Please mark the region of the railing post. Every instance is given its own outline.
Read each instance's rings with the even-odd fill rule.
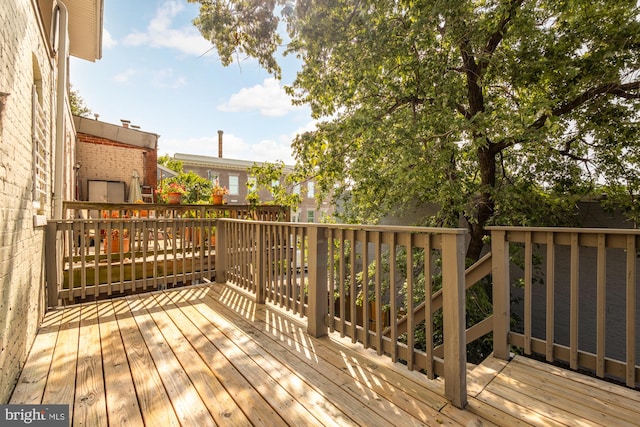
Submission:
[[[462,409],[467,403],[466,376],[466,359],[465,284],[465,238],[464,234],[443,234],[442,239],[442,258],[443,282],[442,286],[443,304],[444,363],[445,367],[445,397],[452,401],[452,405]]]
[[[215,276],[216,283],[226,283],[227,257],[227,238],[226,234],[225,223],[219,220],[216,220],[216,233],[215,266],[216,275]]]
[[[57,245],[57,227],[56,222],[52,221],[47,223],[45,239],[45,263],[46,275],[47,297],[47,307],[58,307],[58,286],[62,267],[59,261],[59,253]]]
[[[314,337],[319,337],[327,334],[328,328],[326,321],[328,310],[328,288],[327,284],[328,276],[327,272],[328,258],[327,252],[328,248],[327,238],[324,233],[325,229],[319,226],[309,226],[308,231],[308,277],[309,281],[308,292],[308,333]]]
[[[265,243],[264,228],[265,228],[263,224],[255,224],[255,234],[256,244],[255,249],[256,251],[254,259],[255,265],[253,266],[254,270],[255,283],[256,301],[257,304],[264,304],[266,299],[265,269],[266,269],[265,253],[266,249]]]
[[[509,290],[510,286],[509,257],[509,244],[506,237],[506,231],[502,230],[492,230],[491,232],[493,291],[493,319],[494,324],[493,335],[493,351],[494,357],[505,360],[509,359],[509,352],[508,335],[510,328],[510,295]]]

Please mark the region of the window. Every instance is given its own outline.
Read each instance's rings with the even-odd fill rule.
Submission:
[[[300,184],[295,184],[293,188],[293,194],[300,195],[300,189],[301,191]]]
[[[274,179],[271,184],[272,188],[275,188],[279,186],[280,185],[280,181],[278,179]]]
[[[232,195],[239,195],[239,177],[236,175],[230,175],[229,178],[229,194]]]
[[[207,170],[207,176],[208,180],[212,182],[212,183],[216,181],[216,178],[217,180],[219,176],[218,172],[210,170]]]
[[[315,216],[315,212],[312,210],[308,210],[307,215],[307,222],[312,223],[314,222]]]
[[[307,185],[307,197],[309,198],[313,198],[315,194],[315,186],[313,182],[309,182]]]
[[[47,129],[44,112],[41,105],[40,92],[38,89],[42,81],[37,81],[33,86],[32,95],[32,141],[33,163],[33,185],[32,190],[33,206],[37,209],[40,214],[44,213],[48,192],[48,185],[50,181],[49,172],[49,152],[47,143],[48,139]]]

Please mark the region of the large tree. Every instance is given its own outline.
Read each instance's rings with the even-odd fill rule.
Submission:
[[[344,200],[345,212],[352,220],[369,221],[406,207],[435,203],[441,209],[430,223],[455,227],[462,217],[472,236],[468,257],[478,258],[487,224],[557,225],[566,220],[575,199],[601,185],[622,188],[637,187],[640,146],[638,115],[640,92],[640,26],[637,0],[488,0],[484,1],[440,0],[371,1],[365,0],[205,0],[189,0],[201,4],[200,15],[194,23],[216,47],[224,63],[230,63],[235,55],[251,55],[276,76],[280,75],[277,59],[284,22],[290,39],[285,51],[301,58],[302,68],[289,90],[296,102],[309,104],[318,123],[317,131],[299,136],[293,144],[302,173],[314,174],[320,188]]]

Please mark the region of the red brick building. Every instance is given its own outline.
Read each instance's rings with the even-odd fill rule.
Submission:
[[[127,201],[134,172],[138,174],[141,185],[147,185],[154,189],[157,184],[157,143],[159,135],[131,127],[127,121],[123,121],[123,125],[115,125],[84,117],[74,116],[74,122],[77,133],[77,140],[76,167],[77,181],[76,200],[85,200],[119,202]],[[109,187],[124,188],[124,200],[118,200],[121,196],[121,190],[110,194],[107,200],[98,198],[97,183],[110,183]]]

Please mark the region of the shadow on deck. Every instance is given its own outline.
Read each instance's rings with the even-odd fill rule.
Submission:
[[[337,426],[416,425],[636,425],[640,419],[640,393],[519,356],[508,362],[491,358],[468,372],[469,400],[465,410],[457,409],[445,400],[443,382],[434,381],[344,339],[332,335],[318,339],[306,335],[306,321],[270,305],[256,305],[252,297],[229,285],[201,285],[73,306],[48,312],[10,402],[27,404],[54,403],[69,404],[72,425],[145,425],[150,426],[263,425],[268,426],[333,425]]]

